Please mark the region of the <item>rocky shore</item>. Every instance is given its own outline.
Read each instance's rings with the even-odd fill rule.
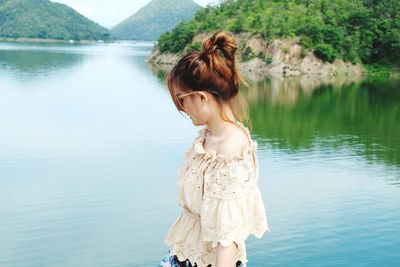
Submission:
[[[299,40],[293,39],[277,39],[269,41],[265,40],[260,37],[252,35],[248,33],[234,35],[239,48],[237,53],[240,71],[248,78],[252,80],[258,80],[263,79],[267,76],[285,77],[307,75],[317,75],[329,77],[332,76],[351,76],[354,80],[355,76],[360,78],[367,73],[366,69],[362,66],[358,64],[354,64],[338,59],[331,63],[323,61],[315,56],[313,52],[305,49],[301,46]],[[188,47],[199,47],[202,40],[208,36],[208,34],[199,34],[193,39],[192,44],[187,47],[182,53],[175,54],[167,53],[161,53],[157,45],[153,50],[147,60],[150,63],[154,65],[166,65],[161,68],[167,68],[177,63],[180,58],[186,53],[190,51]]]

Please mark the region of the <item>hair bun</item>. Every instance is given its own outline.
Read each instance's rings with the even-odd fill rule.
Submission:
[[[224,56],[227,60],[233,60],[237,49],[234,36],[231,34],[227,32],[220,30],[215,33],[209,38],[203,41],[202,46],[202,53],[206,55],[209,55],[215,52],[216,52],[217,49],[221,51]]]

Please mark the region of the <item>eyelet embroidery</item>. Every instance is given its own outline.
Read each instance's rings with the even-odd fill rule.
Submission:
[[[205,151],[202,142],[206,128],[202,129],[188,152],[184,163],[179,173],[178,182],[181,203],[185,205],[200,215],[199,220],[202,224],[202,234],[203,238],[202,249],[199,249],[199,244],[193,240],[179,240],[185,235],[187,239],[187,233],[180,233],[187,222],[179,222],[178,228],[172,228],[169,234],[173,245],[173,252],[181,262],[187,259],[201,267],[206,267],[215,260],[216,247],[220,241],[225,247],[233,241],[239,244],[244,249],[239,251],[237,259],[247,263],[244,240],[251,233],[261,234],[268,227],[262,213],[264,207],[254,201],[262,201],[256,197],[257,179],[257,164],[256,159],[257,143],[250,138],[249,144],[244,147],[241,155],[234,154],[230,155],[218,154],[215,150]],[[210,217],[205,221],[205,215],[201,216],[201,212],[197,210],[199,207],[197,202],[201,203],[201,211],[210,211],[217,210],[216,206],[221,199],[232,200],[237,199],[248,196],[249,202],[257,205],[248,204],[246,199],[241,205],[252,214],[249,218],[243,218],[239,221],[224,222],[222,226],[216,226]],[[191,197],[189,204],[186,197]],[[246,208],[246,204],[253,206]],[[243,126],[246,131],[250,135],[247,129]],[[176,242],[172,242],[176,237]],[[182,194],[185,190],[186,195]]]
[[[212,149],[206,151],[203,146],[205,136],[207,129],[206,127],[198,131],[200,133],[195,140],[193,146],[193,150],[197,155],[201,155],[205,159],[213,161],[217,160],[218,161],[232,161],[238,159],[244,159],[248,157],[251,152],[257,152],[257,142],[254,140],[252,140],[249,130],[243,124],[236,120],[236,125],[242,129],[243,129],[249,139],[249,143],[244,146],[243,149],[242,154],[232,153],[234,154],[227,155],[219,153]]]

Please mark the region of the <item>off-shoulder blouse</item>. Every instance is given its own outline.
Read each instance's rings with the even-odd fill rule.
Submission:
[[[251,234],[260,239],[266,231],[270,232],[267,221],[266,213],[261,194],[258,187],[258,179],[257,142],[252,139],[248,129],[240,121],[235,122],[247,135],[249,142],[243,149],[241,154],[235,153],[228,155],[218,153],[214,150],[204,150],[204,143],[207,126],[200,130],[189,150],[185,153],[185,157],[178,176],[178,192],[179,206],[183,208],[180,214],[170,229],[164,242],[167,245],[171,246],[171,255],[176,255],[180,261],[189,260],[193,266],[196,262],[197,267],[216,266],[216,251],[219,241],[224,248],[234,242],[238,245],[237,261],[248,263],[246,254],[245,239]]]

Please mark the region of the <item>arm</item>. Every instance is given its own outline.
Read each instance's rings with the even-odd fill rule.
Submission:
[[[223,247],[219,242],[218,245],[216,255],[216,267],[236,267],[236,256],[238,249],[237,243],[233,242],[232,244],[227,247]]]

